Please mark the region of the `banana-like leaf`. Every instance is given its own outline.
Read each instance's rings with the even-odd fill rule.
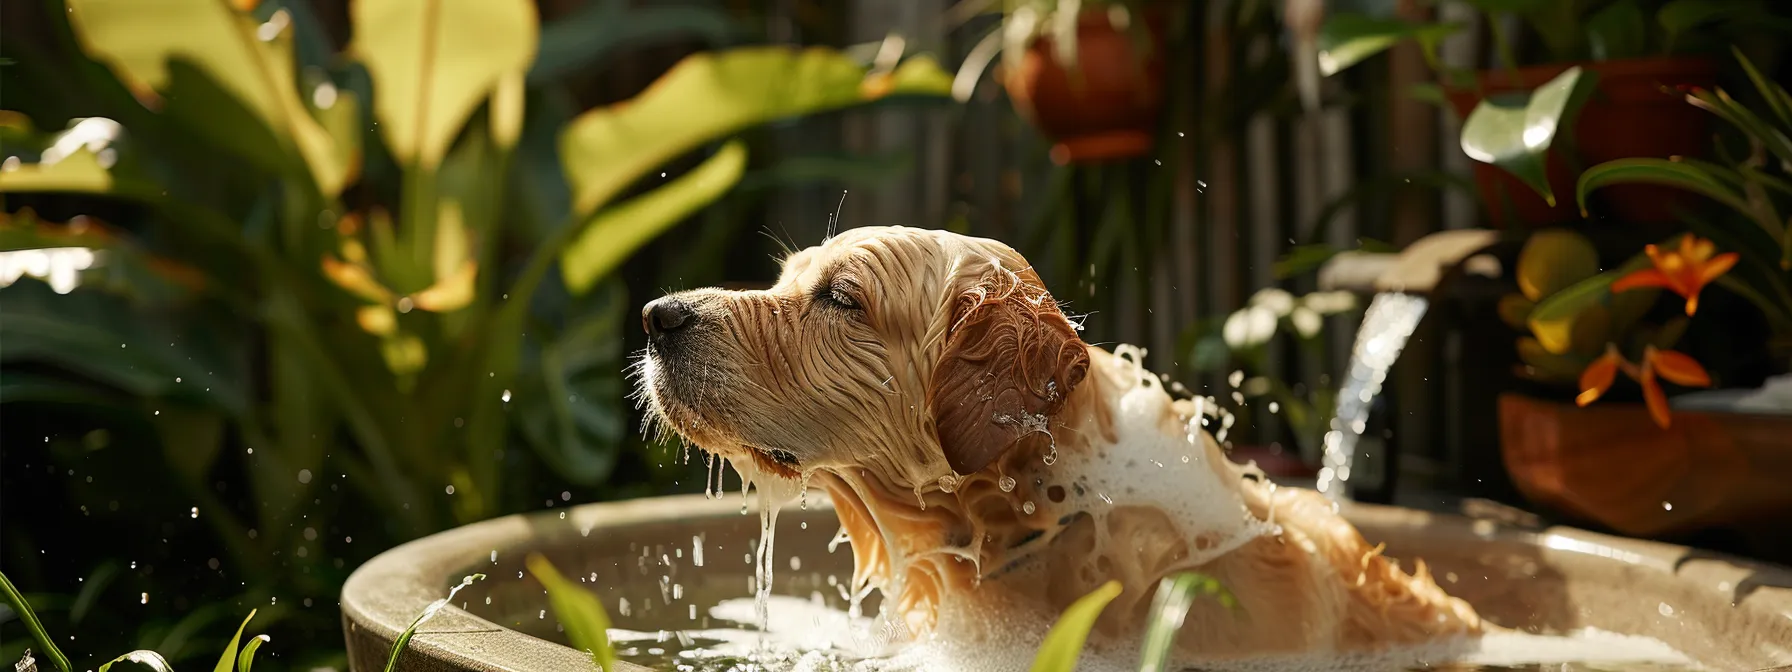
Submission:
[[[744,35],[744,27],[738,24],[724,11],[699,6],[629,7],[630,3],[617,0],[592,1],[568,16],[545,26],[542,31],[539,54],[526,76],[530,84],[545,83],[572,72],[591,67],[621,47],[644,44],[684,37],[694,37],[712,47],[726,45]]]
[[[40,163],[21,165],[9,170],[0,170],[0,192],[70,192],[103,193],[109,191],[113,184],[112,176],[100,162],[96,154],[85,147],[53,163]]]
[[[870,72],[845,53],[825,48],[799,49],[773,46],[735,49],[718,53],[701,53],[684,59],[635,99],[580,115],[561,136],[561,155],[574,196],[574,212],[583,215],[594,211],[648,171],[711,140],[768,121],[873,102],[890,96],[909,95],[947,97],[952,79],[931,57],[912,57],[887,73]]]
[[[1461,29],[1460,23],[1428,24],[1412,22],[1390,17],[1374,17],[1358,14],[1338,14],[1328,18],[1321,27],[1318,37],[1318,62],[1321,74],[1329,77],[1390,48],[1406,39],[1417,39],[1429,54],[1438,42]]]
[[[1712,172],[1690,162],[1651,158],[1626,158],[1606,162],[1588,169],[1579,176],[1577,188],[1577,204],[1585,212],[1588,194],[1598,189],[1616,184],[1635,183],[1647,183],[1676,187],[1702,194],[1744,213],[1752,212],[1746,197]]]
[[[564,628],[573,647],[590,653],[602,670],[615,670],[615,654],[607,636],[610,621],[604,608],[593,593],[566,579],[543,556],[532,554],[525,560],[529,571],[543,586],[547,593],[551,607],[557,619]]]
[[[473,110],[495,92],[501,80],[527,69],[534,58],[539,37],[535,4],[526,0],[482,0],[475,2],[443,0],[356,0],[350,5],[356,39],[351,48],[370,73],[377,93],[373,109],[387,146],[398,163],[434,169]]]
[[[1501,167],[1529,185],[1553,207],[1557,200],[1549,185],[1546,164],[1548,153],[1559,133],[1565,130],[1571,132],[1574,118],[1593,89],[1597,75],[1574,66],[1528,95],[1507,95],[1491,97],[1481,102],[1465,121],[1460,141],[1463,151],[1472,159]]]
[[[170,112],[224,147],[270,167],[269,162],[288,164],[307,172],[324,197],[333,197],[345,186],[350,170],[336,153],[330,135],[306,110],[297,90],[293,63],[290,13],[276,11],[263,23],[219,0],[173,0],[151,3],[134,0],[67,0],[69,22],[85,52],[106,64],[138,98],[156,106],[166,102]],[[245,116],[256,128],[224,121],[220,106],[239,107]],[[272,139],[275,152],[255,142]]]
[[[519,397],[533,402],[518,405],[511,411],[530,446],[562,476],[579,485],[598,486],[611,474],[621,450],[626,421],[621,407],[613,401],[622,396],[624,367],[621,330],[627,322],[627,295],[620,282],[612,280],[582,299],[549,286],[537,302],[545,304],[555,299],[564,300],[553,307],[556,314],[579,315],[562,330],[542,325],[530,328],[517,388]]]
[[[722,195],[739,180],[746,163],[745,145],[735,140],[727,144],[715,155],[687,174],[646,194],[597,213],[578,238],[568,246],[561,259],[562,271],[567,288],[575,295],[582,294],[624,260],[631,253],[668,227],[682,220]]]
[[[1048,632],[1030,668],[1030,672],[1071,672],[1075,669],[1088,635],[1103,609],[1122,592],[1124,586],[1118,581],[1109,581],[1078,600],[1068,607]]]

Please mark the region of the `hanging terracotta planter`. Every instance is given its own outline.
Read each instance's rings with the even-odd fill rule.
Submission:
[[[1462,120],[1488,95],[1531,91],[1576,65],[1599,76],[1594,92],[1580,112],[1572,133],[1583,168],[1614,159],[1639,157],[1702,156],[1711,150],[1710,114],[1687,103],[1683,88],[1716,86],[1717,62],[1705,58],[1669,57],[1542,65],[1510,71],[1504,69],[1480,71],[1476,89],[1448,89],[1449,102]],[[1551,188],[1558,201],[1553,208],[1531,188],[1501,168],[1476,161],[1474,168],[1475,181],[1493,226],[1502,228],[1510,218],[1534,226],[1579,221],[1580,215],[1574,196],[1578,176],[1554,149],[1547,160]],[[1612,187],[1598,195],[1608,212],[1630,224],[1663,224],[1678,221],[1674,210],[1692,205],[1695,195],[1670,187],[1637,184]]]
[[[1023,117],[1054,141],[1050,156],[1058,164],[1120,160],[1148,156],[1152,147],[1163,99],[1164,59],[1163,11],[1149,11],[1132,19],[1145,21],[1152,44],[1143,55],[1128,32],[1112,24],[1106,11],[1086,11],[1079,16],[1077,31],[1077,62],[1070,67],[1058,61],[1051,38],[1034,39],[1014,69],[1003,74],[1004,85],[1015,108]]]

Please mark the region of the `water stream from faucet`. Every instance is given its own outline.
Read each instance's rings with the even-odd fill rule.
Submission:
[[[1428,300],[1422,296],[1398,292],[1382,292],[1374,297],[1367,309],[1357,335],[1336,402],[1335,412],[1323,441],[1322,465],[1314,488],[1334,502],[1348,500],[1348,486],[1357,444],[1366,428],[1372,402],[1381,390],[1389,370],[1398,358],[1428,308]]]

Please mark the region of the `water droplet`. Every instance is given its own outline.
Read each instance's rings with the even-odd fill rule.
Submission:
[[[445,486],[445,493],[448,495],[453,495],[455,492],[455,488],[452,484]]]
[[[495,549],[490,552],[490,562],[495,564],[497,561],[497,552]]]
[[[512,396],[510,391],[506,389],[502,392],[501,397],[501,401],[506,403],[510,401]]]
[[[1181,462],[1186,464],[1191,462],[1191,457],[1185,454],[1181,456]]]
[[[1016,481],[1012,477],[1004,476],[998,480],[998,487],[1003,492],[1012,492],[1016,486]]]
[[[1672,511],[1673,507],[1672,503],[1663,500],[1662,504],[1662,508],[1666,511]]]
[[[562,501],[570,501],[572,494],[568,491],[563,491],[560,496]]]
[[[1022,510],[1025,514],[1030,515],[1034,513],[1036,509],[1036,505],[1032,501],[1023,502]]]
[[[303,484],[308,484],[312,479],[312,472],[307,469],[301,469],[298,473],[298,481]]]
[[[140,604],[147,604],[148,598],[147,592],[141,593]]]
[[[199,513],[198,507],[191,507],[191,517],[195,519],[198,517]]]

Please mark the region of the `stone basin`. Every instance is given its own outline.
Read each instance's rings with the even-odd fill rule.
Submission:
[[[351,671],[381,671],[397,635],[463,576],[479,571],[490,577],[465,589],[412,638],[399,667],[404,670],[555,671],[591,669],[588,656],[561,643],[540,584],[522,572],[525,555],[539,551],[569,577],[582,577],[598,593],[618,628],[646,632],[691,628],[690,604],[701,614],[719,598],[751,596],[752,550],[759,535],[759,515],[742,515],[743,499],[737,494],[717,501],[696,495],[593,504],[490,520],[419,539],[383,553],[356,570],[344,587],[341,603]],[[1481,520],[1384,506],[1350,504],[1343,511],[1371,542],[1385,542],[1390,557],[1424,559],[1445,589],[1471,603],[1486,619],[1503,626],[1539,633],[1562,633],[1585,627],[1655,637],[1716,670],[1759,670],[1792,665],[1792,571],[1683,547],[1602,535],[1570,528],[1523,529]],[[849,549],[827,550],[839,526],[830,507],[812,497],[806,509],[786,505],[779,519],[774,593],[803,597],[836,595],[826,578],[849,579],[852,561]],[[659,577],[666,574],[683,589],[682,599],[666,599]],[[703,545],[704,567],[695,567],[694,537]],[[623,672],[647,672],[647,668],[623,664]],[[801,568],[793,572],[789,557],[801,558]],[[619,611],[623,599],[633,605],[626,616]]]

